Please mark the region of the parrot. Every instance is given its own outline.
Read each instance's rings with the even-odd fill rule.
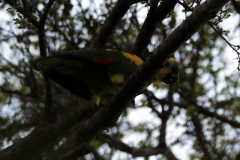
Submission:
[[[117,50],[103,49],[92,49],[88,50],[80,50],[70,51],[51,56],[45,57],[39,57],[31,60],[30,65],[34,70],[43,72],[52,80],[72,93],[80,97],[89,101],[93,109],[98,109],[101,104],[106,104],[109,99],[118,91],[125,81],[137,68],[143,64],[143,60],[141,58],[134,54]],[[167,61],[163,68],[161,68],[157,74],[150,80],[145,88],[149,85],[154,82],[162,82],[169,85],[176,83],[178,79],[178,65],[173,57],[170,57]]]

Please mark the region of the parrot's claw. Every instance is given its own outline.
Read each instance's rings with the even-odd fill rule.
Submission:
[[[93,95],[90,100],[91,105],[94,111],[98,111],[101,107],[100,106],[100,96],[98,95]]]
[[[98,111],[101,107],[96,105],[94,106],[92,106],[92,108],[94,111]]]
[[[104,107],[105,104],[99,103],[99,105],[93,105],[92,108],[94,111],[98,111],[99,110],[103,107]]]

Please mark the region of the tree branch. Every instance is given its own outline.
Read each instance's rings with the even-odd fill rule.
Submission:
[[[55,0],[49,0],[49,1],[46,6],[42,15],[40,18],[40,20],[38,28],[39,43],[40,55],[44,57],[47,55],[46,52],[46,47],[45,32],[45,28],[44,30],[46,19],[47,19],[47,15],[49,11],[49,10],[52,6]]]
[[[171,12],[178,1],[179,0],[170,0],[172,1],[167,0],[163,0],[159,6],[157,8],[157,5],[158,1],[155,1],[155,3],[151,4],[149,12],[145,20],[137,37],[134,44],[132,51],[135,54],[141,57],[142,57],[141,53],[142,53],[149,43],[151,38],[159,23],[164,20],[165,17]]]
[[[93,41],[90,48],[103,48],[106,44],[108,40],[112,34],[115,28],[119,22],[125,14],[131,5],[135,3],[142,1],[140,0],[118,0],[111,13],[107,19],[104,24],[101,28],[98,34]]]
[[[39,24],[40,26],[39,22],[32,17],[30,15],[28,11],[23,8],[17,6],[17,8],[15,8],[17,12],[21,13],[24,17],[28,19],[29,22],[37,28],[39,28]],[[14,7],[14,2],[11,0],[4,0],[4,1],[13,7]]]
[[[69,137],[67,141],[54,152],[49,159],[53,160],[56,159],[63,160],[72,159],[75,157],[81,156],[86,154],[85,149],[85,148],[90,142],[94,136],[98,134],[98,133],[103,130],[97,130],[91,126],[93,125],[89,123],[88,124],[88,119],[86,119],[83,121],[76,127],[77,129],[74,133],[74,134]]]
[[[45,55],[46,57],[46,50],[45,29],[44,31],[45,24],[47,17],[48,12],[49,10],[52,6],[55,0],[49,0],[49,1],[46,6],[44,12],[40,18],[40,22],[39,22],[32,17],[31,15],[32,14],[28,12],[27,9],[22,8],[17,6],[16,11],[17,9],[17,12],[21,13],[24,17],[28,18],[29,22],[33,24],[38,30],[39,43],[40,55],[44,57]],[[45,93],[46,99],[46,109],[49,110],[50,110],[50,106],[52,105],[51,90],[50,81],[49,83],[49,78],[45,75],[43,75],[45,84],[46,95]],[[5,0],[7,3],[14,7],[14,2],[11,0]],[[25,1],[22,2],[25,3]]]
[[[36,95],[31,93],[27,94],[25,94],[22,92],[17,90],[13,90],[7,89],[2,86],[0,86],[0,91],[5,94],[16,95],[16,96],[31,97],[36,97]]]
[[[231,48],[237,53],[238,59],[239,64],[238,65],[237,70],[240,71],[240,54],[238,50],[240,49],[240,45],[236,45],[232,44],[229,42],[228,41],[222,34],[222,29],[218,29],[220,28],[217,26],[218,25],[211,22],[206,23],[223,39],[227,44],[230,48]],[[235,1],[236,0],[231,0],[232,3],[235,9],[239,14],[240,12],[240,3]],[[186,11],[190,11],[193,12],[193,9],[184,3],[183,3],[179,1],[177,2],[184,7]]]
[[[142,157],[154,155],[158,154],[162,154],[163,153],[163,149],[154,147],[156,148],[151,147],[147,148],[139,148],[131,147],[121,141],[116,138],[113,137],[106,134],[101,134],[97,136],[97,139],[106,143],[110,146],[115,148],[119,150],[130,154],[134,157]]]
[[[195,130],[196,135],[195,136],[197,137],[197,141],[198,141],[204,154],[203,159],[211,159],[210,153],[208,151],[207,145],[208,143],[203,132],[201,123],[200,122],[200,118],[199,120],[198,115],[195,115],[195,114],[191,116],[191,119],[193,123]]]
[[[210,110],[202,106],[200,106],[195,103],[190,102],[189,105],[189,106],[191,105],[195,106],[195,109],[199,112],[197,113],[203,114],[209,117],[215,118],[219,120],[224,123],[226,123],[230,125],[235,128],[240,128],[240,123],[236,121],[230,119],[224,116],[222,116],[216,113],[217,112],[208,111]],[[176,103],[175,101],[174,106],[177,106],[181,108],[186,109],[188,108],[188,106],[180,103]],[[156,101],[159,101],[161,103],[168,104],[168,101],[165,99],[156,99]],[[218,105],[217,103],[216,105]]]
[[[11,146],[1,151],[0,152],[0,160],[11,159],[16,159],[21,160],[30,159],[35,156],[48,147],[51,146],[64,135],[65,135],[67,131],[78,122],[83,120],[89,117],[89,115],[92,115],[94,111],[91,108],[89,104],[83,106],[76,111],[75,111],[71,113],[67,114],[60,118],[58,118],[58,121],[53,124],[49,123],[46,119],[43,119],[45,122],[43,126],[39,126],[34,129],[29,135],[22,139],[17,142]]]
[[[157,117],[161,119],[162,117],[162,113],[161,113],[157,110],[155,105],[153,104],[152,100],[156,100],[157,99],[154,94],[150,91],[146,90],[143,91],[143,92],[145,96],[146,96],[148,101],[148,105],[157,116]],[[162,103],[161,105],[163,105]]]
[[[52,6],[55,0],[49,0],[49,1],[46,6],[43,13],[41,19],[40,17],[40,21],[38,29],[39,44],[40,54],[43,58],[44,57],[47,55],[46,50],[46,46],[45,29],[45,24],[49,10]],[[50,80],[46,74],[43,74],[45,87],[46,94],[45,92],[46,101],[46,105],[45,109],[49,111],[50,111],[52,104],[52,98],[51,89]]]
[[[149,147],[139,148],[131,147],[121,141],[116,138],[113,137],[106,134],[101,134],[97,136],[97,139],[106,143],[110,146],[122,151],[130,154],[134,157],[146,157],[154,155],[161,154],[165,155],[169,158],[173,160],[177,160],[178,159],[170,154],[168,148],[161,148],[160,146],[156,147]]]

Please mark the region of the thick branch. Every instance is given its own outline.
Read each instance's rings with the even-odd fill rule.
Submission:
[[[52,160],[57,159],[61,160],[74,159],[74,157],[79,157],[86,154],[85,149],[85,148],[95,135],[102,130],[97,130],[91,126],[93,125],[91,124],[87,124],[88,119],[87,121],[83,121],[76,127],[77,129],[73,135],[69,137],[67,141],[54,152],[49,159]]]
[[[170,0],[172,1],[167,0],[163,0],[159,6],[157,8],[157,3],[151,5],[149,12],[139,33],[136,39],[135,43],[133,47],[132,52],[137,55],[140,56],[141,52],[146,48],[149,43],[151,38],[159,23],[164,20],[165,17],[171,12],[178,1],[179,0]]]
[[[40,153],[49,146],[51,146],[60,138],[75,124],[80,121],[83,121],[87,117],[92,114],[93,114],[93,111],[89,105],[85,105],[78,110],[72,113],[65,115],[59,119],[56,123],[51,125],[47,124],[47,126],[42,126],[37,127],[27,136],[11,146],[2,151],[0,151],[0,160],[10,159],[14,159],[23,160],[30,159],[36,155]]]

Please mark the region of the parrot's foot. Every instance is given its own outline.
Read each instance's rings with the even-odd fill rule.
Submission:
[[[92,108],[94,111],[98,111],[101,107],[96,105],[94,106],[92,106]]]
[[[97,111],[101,108],[99,104],[100,102],[100,96],[96,95],[93,95],[90,100],[90,103],[94,111]]]
[[[98,111],[99,110],[103,107],[104,107],[105,104],[99,103],[99,105],[93,105],[92,108],[94,111]]]
[[[98,95],[92,95],[90,99],[90,103],[94,111],[98,111],[101,107],[100,101],[101,99],[102,98]]]

